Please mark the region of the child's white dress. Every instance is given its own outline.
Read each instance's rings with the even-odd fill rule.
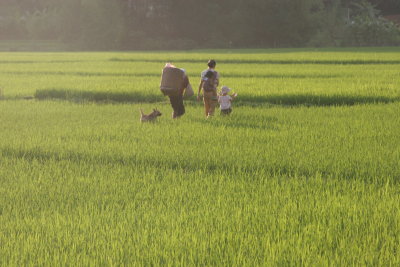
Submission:
[[[223,110],[227,110],[231,108],[231,103],[232,97],[228,95],[221,95],[223,96],[219,96],[218,102],[220,103],[220,109]]]

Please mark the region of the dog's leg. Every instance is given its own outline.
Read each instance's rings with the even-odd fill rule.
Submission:
[[[141,114],[140,119],[141,122],[144,122],[145,120],[145,114],[144,114],[142,109],[141,108],[139,109]]]

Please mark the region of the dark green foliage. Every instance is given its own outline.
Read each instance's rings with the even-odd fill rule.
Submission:
[[[358,3],[353,3],[353,15],[348,22],[349,33],[351,37],[348,38],[348,41],[356,45],[372,45],[377,46],[392,45],[396,45],[400,44],[400,28],[382,17],[374,5],[367,1],[364,0]]]
[[[398,1],[360,0],[223,0],[216,1],[208,0],[199,1],[191,0],[73,0],[66,1],[56,0],[24,0],[16,1],[4,0],[0,5],[0,40],[50,40],[62,43],[59,49],[80,50],[129,50],[168,49],[219,48],[321,46],[368,45],[396,45],[400,43],[399,28],[381,17],[378,10],[382,9],[385,14],[400,13],[400,5]],[[38,49],[32,46],[32,50]]]

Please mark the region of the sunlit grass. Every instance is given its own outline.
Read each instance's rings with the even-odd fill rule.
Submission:
[[[389,49],[358,52],[266,51],[216,52],[212,56],[222,61],[246,59],[257,60],[365,60],[367,64],[284,64],[232,63],[220,64],[221,82],[235,89],[239,96],[230,117],[216,116],[210,120],[204,119],[201,103],[186,102],[186,114],[179,120],[171,120],[171,108],[158,89],[161,67],[168,58],[180,58],[195,85],[208,55],[201,52],[164,54],[160,53],[18,53],[4,54],[0,63],[0,87],[4,89],[5,99],[0,102],[0,265],[131,265],[294,266],[349,265],[396,266],[400,264],[400,186],[400,140],[397,135],[400,124],[399,85],[396,81],[398,64],[369,64],[373,60],[397,60],[399,54]],[[139,107],[148,112],[156,106],[163,114],[155,124],[139,123]],[[59,97],[25,100],[20,97],[42,93],[70,93],[72,97]],[[132,61],[116,61],[116,57]],[[27,63],[7,62],[20,60]],[[139,102],[131,98],[140,96]]]
[[[304,52],[293,50],[286,50],[279,53],[272,53],[267,50],[263,53],[248,54],[239,52],[218,54],[197,52],[187,53],[31,53],[1,53],[0,70],[1,83],[6,95],[10,97],[35,94],[36,90],[60,88],[75,90],[135,92],[146,91],[156,95],[159,82],[161,69],[166,61],[171,61],[186,69],[193,84],[197,86],[199,79],[199,72],[206,67],[207,60],[212,57],[217,60],[223,83],[228,85],[245,95],[254,95],[268,97],[268,95],[309,93],[315,95],[377,95],[391,97],[398,97],[396,78],[398,74],[399,54],[390,49],[386,52],[381,50],[359,52],[355,50],[351,52],[324,52],[314,51]]]

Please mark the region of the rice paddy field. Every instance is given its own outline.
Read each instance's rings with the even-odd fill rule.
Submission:
[[[400,266],[400,48],[392,48],[244,50],[223,50],[160,52],[51,53],[7,52],[0,54],[0,266],[344,266]],[[169,102],[159,91],[161,70],[167,61],[185,69],[196,92],[202,72],[209,58],[214,58],[221,76],[220,85],[227,85],[238,93],[231,116],[222,117],[218,114],[209,120],[204,117],[202,103],[191,99],[185,101],[186,113],[180,120],[172,120]],[[156,107],[164,114],[155,123],[139,123],[139,108],[148,113]]]

